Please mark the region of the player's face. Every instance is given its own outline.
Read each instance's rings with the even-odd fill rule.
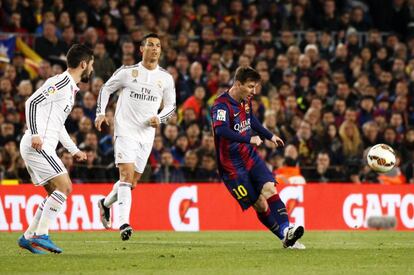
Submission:
[[[251,97],[256,94],[256,90],[258,83],[254,81],[246,81],[243,85],[240,81],[239,84],[239,90],[241,98],[246,99]]]
[[[151,38],[147,38],[145,43],[144,46],[141,46],[140,49],[143,56],[143,60],[147,60],[151,62],[157,62],[159,59],[161,52],[161,43],[159,39],[158,38],[150,37]]]
[[[90,60],[88,64],[86,61],[82,61],[83,65],[82,63],[81,66],[84,67],[84,69],[81,75],[81,82],[86,83],[90,82],[89,81],[92,77],[93,71],[93,67],[94,59]]]

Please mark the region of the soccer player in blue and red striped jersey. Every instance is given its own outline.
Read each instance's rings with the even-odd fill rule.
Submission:
[[[230,192],[244,210],[252,206],[256,211],[259,220],[282,241],[283,247],[304,248],[297,240],[302,237],[304,230],[303,226],[290,226],[286,208],[275,187],[275,179],[257,152],[255,146],[260,146],[265,138],[273,142],[277,146],[284,146],[283,140],[263,127],[256,117],[252,114],[250,98],[255,94],[255,89],[260,81],[260,74],[251,67],[239,67],[236,72],[233,85],[229,90],[218,97],[214,102],[211,113],[219,173],[226,186]]]

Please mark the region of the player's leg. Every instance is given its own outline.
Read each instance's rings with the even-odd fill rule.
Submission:
[[[267,201],[263,195],[259,195],[259,197],[255,203],[254,203],[253,207],[256,211],[257,216],[260,222],[264,225],[274,234],[278,237],[278,238],[283,239],[284,236],[280,234],[280,227],[275,218],[272,214],[267,202]]]
[[[278,235],[280,239],[283,239],[289,227],[289,219],[285,204],[283,202],[280,198],[279,193],[278,195],[273,182],[266,182],[263,186],[261,191],[261,195],[265,198],[269,206],[269,209],[279,225],[279,233]]]
[[[43,210],[35,233],[34,237],[30,239],[33,245],[38,246],[51,252],[57,253],[61,253],[63,251],[58,247],[50,240],[49,235],[49,229],[50,225],[54,222],[66,200],[67,196],[71,193],[72,189],[72,184],[68,174],[64,173],[53,178],[48,181],[48,184],[44,185],[45,188],[49,195],[44,204]]]
[[[20,236],[18,240],[18,245],[22,248],[26,249],[35,254],[44,254],[47,253],[43,251],[32,246],[29,240],[35,235],[35,232],[38,226],[41,215],[43,211],[44,205],[47,199],[47,196],[39,205],[32,220],[23,235]]]
[[[120,164],[127,164],[131,165],[134,163],[136,156],[136,151],[138,147],[138,143],[131,139],[127,137],[120,137],[116,136],[114,144],[115,162],[121,172]],[[110,209],[113,204],[114,203],[119,200],[119,188],[122,181],[121,177],[114,185],[110,193],[104,198],[98,202],[98,206],[100,210],[101,221],[104,227],[108,229],[112,227],[111,218],[111,213]],[[132,185],[131,178],[127,183]]]
[[[113,186],[113,187],[110,193],[104,198],[98,201],[98,206],[100,210],[101,221],[103,225],[106,229],[110,229],[112,225],[111,221],[110,210],[111,206],[117,201],[118,197],[118,190],[120,181],[118,180]]]
[[[129,222],[130,211],[132,200],[132,194],[131,190],[135,188],[144,170],[150,153],[152,148],[152,143],[143,144],[139,143],[135,153],[136,158],[132,168],[133,174],[132,179],[130,179],[131,166],[128,166],[128,170],[125,182],[131,183],[130,188],[122,187],[126,194],[128,190],[128,199],[130,199],[125,202],[129,202],[129,204],[125,203],[122,206],[125,210],[125,215],[123,219],[122,216],[123,211],[120,204],[120,225],[121,223],[120,232],[122,240],[128,240],[132,234],[132,228]],[[119,204],[123,195],[121,194],[122,182],[121,183],[118,192],[118,200]],[[124,178],[120,168],[121,182],[123,178]],[[121,169],[121,164],[119,166]]]
[[[229,179],[224,176],[223,181],[230,192],[233,196],[239,203],[243,210],[247,210],[251,205],[256,211],[257,216],[260,222],[268,228],[268,229],[279,237],[279,226],[275,218],[272,214],[265,197],[258,192],[253,183],[247,172],[239,171],[239,177],[235,179]],[[283,235],[280,236],[283,238]]]
[[[295,245],[298,239],[302,237],[304,233],[304,227],[300,225],[294,226],[289,225],[289,218],[286,207],[284,203],[277,192],[274,182],[268,182],[263,185],[261,194],[265,197],[273,216],[274,216],[278,223],[280,227],[278,237],[282,240],[284,248],[291,247],[301,249],[305,249],[304,245],[298,243],[295,247]]]
[[[119,213],[120,231],[122,240],[128,240],[132,234],[132,230],[129,219],[132,201],[132,192],[131,192],[134,173],[134,163],[118,163],[120,177],[120,181],[118,189],[118,199]]]
[[[249,173],[253,183],[258,191],[263,196],[267,203],[272,216],[274,217],[278,224],[277,236],[282,240],[284,247],[289,247],[293,246],[298,239],[303,235],[304,231],[303,226],[289,226],[289,218],[286,207],[284,203],[277,192],[275,185],[274,177],[267,167],[263,161],[259,161],[250,171]]]
[[[24,135],[20,144],[20,152],[34,185],[39,186],[47,185],[50,179],[63,175],[67,172],[60,160],[57,156],[55,152],[47,153],[43,150],[37,151],[31,147],[31,139],[29,135]],[[46,208],[46,203],[50,198],[50,196],[46,196],[42,203],[38,207],[32,220],[30,223],[28,228],[24,234],[18,238],[18,244],[19,246],[37,254],[44,254],[45,252],[32,245],[31,240],[39,227],[40,222]],[[50,194],[55,190],[51,190],[48,194]]]

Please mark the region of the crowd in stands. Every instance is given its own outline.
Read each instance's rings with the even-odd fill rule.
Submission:
[[[215,98],[231,86],[233,74],[238,66],[252,66],[260,73],[262,80],[252,101],[253,114],[258,117],[265,127],[282,138],[287,145],[283,148],[275,148],[271,142],[265,142],[258,150],[279,182],[301,183],[310,182],[372,182],[397,184],[414,182],[414,14],[414,0],[269,0],[259,1],[237,0],[164,0],[160,1],[84,0],[0,0],[0,32],[11,32],[23,37],[42,58],[37,76],[32,79],[24,67],[24,55],[19,51],[7,62],[0,62],[0,179],[18,179],[23,182],[31,181],[19,153],[19,141],[25,130],[24,105],[26,99],[48,78],[65,70],[65,63],[62,58],[73,43],[83,42],[95,51],[95,75],[90,84],[80,84],[75,105],[66,123],[67,130],[82,150],[87,151],[88,159],[85,163],[76,163],[63,147],[57,151],[74,182],[114,182],[118,176],[113,157],[113,124],[116,96],[112,98],[107,110],[110,126],[98,133],[93,125],[97,98],[100,88],[120,65],[132,65],[140,61],[139,47],[142,37],[149,32],[156,32],[161,36],[163,53],[160,65],[169,71],[175,80],[177,99],[177,113],[164,125],[158,129],[148,166],[142,178],[143,182],[211,182],[218,181],[213,137],[210,124],[210,108]],[[398,165],[388,174],[379,175],[371,171],[364,160],[368,147],[378,143],[387,143],[395,149],[398,159]]]

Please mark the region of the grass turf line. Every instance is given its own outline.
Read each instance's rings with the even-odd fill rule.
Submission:
[[[330,232],[305,232],[302,242],[308,247],[305,251],[282,249],[281,244],[273,235],[267,232],[209,232],[189,233],[167,232],[134,232],[131,241],[121,242],[118,232],[83,232],[71,233],[52,232],[51,239],[65,251],[61,254],[35,255],[19,248],[16,241],[20,234],[0,232],[0,242],[2,246],[0,253],[0,274],[6,274],[35,272],[45,274],[209,274],[360,274],[414,274],[414,232],[376,231]]]

